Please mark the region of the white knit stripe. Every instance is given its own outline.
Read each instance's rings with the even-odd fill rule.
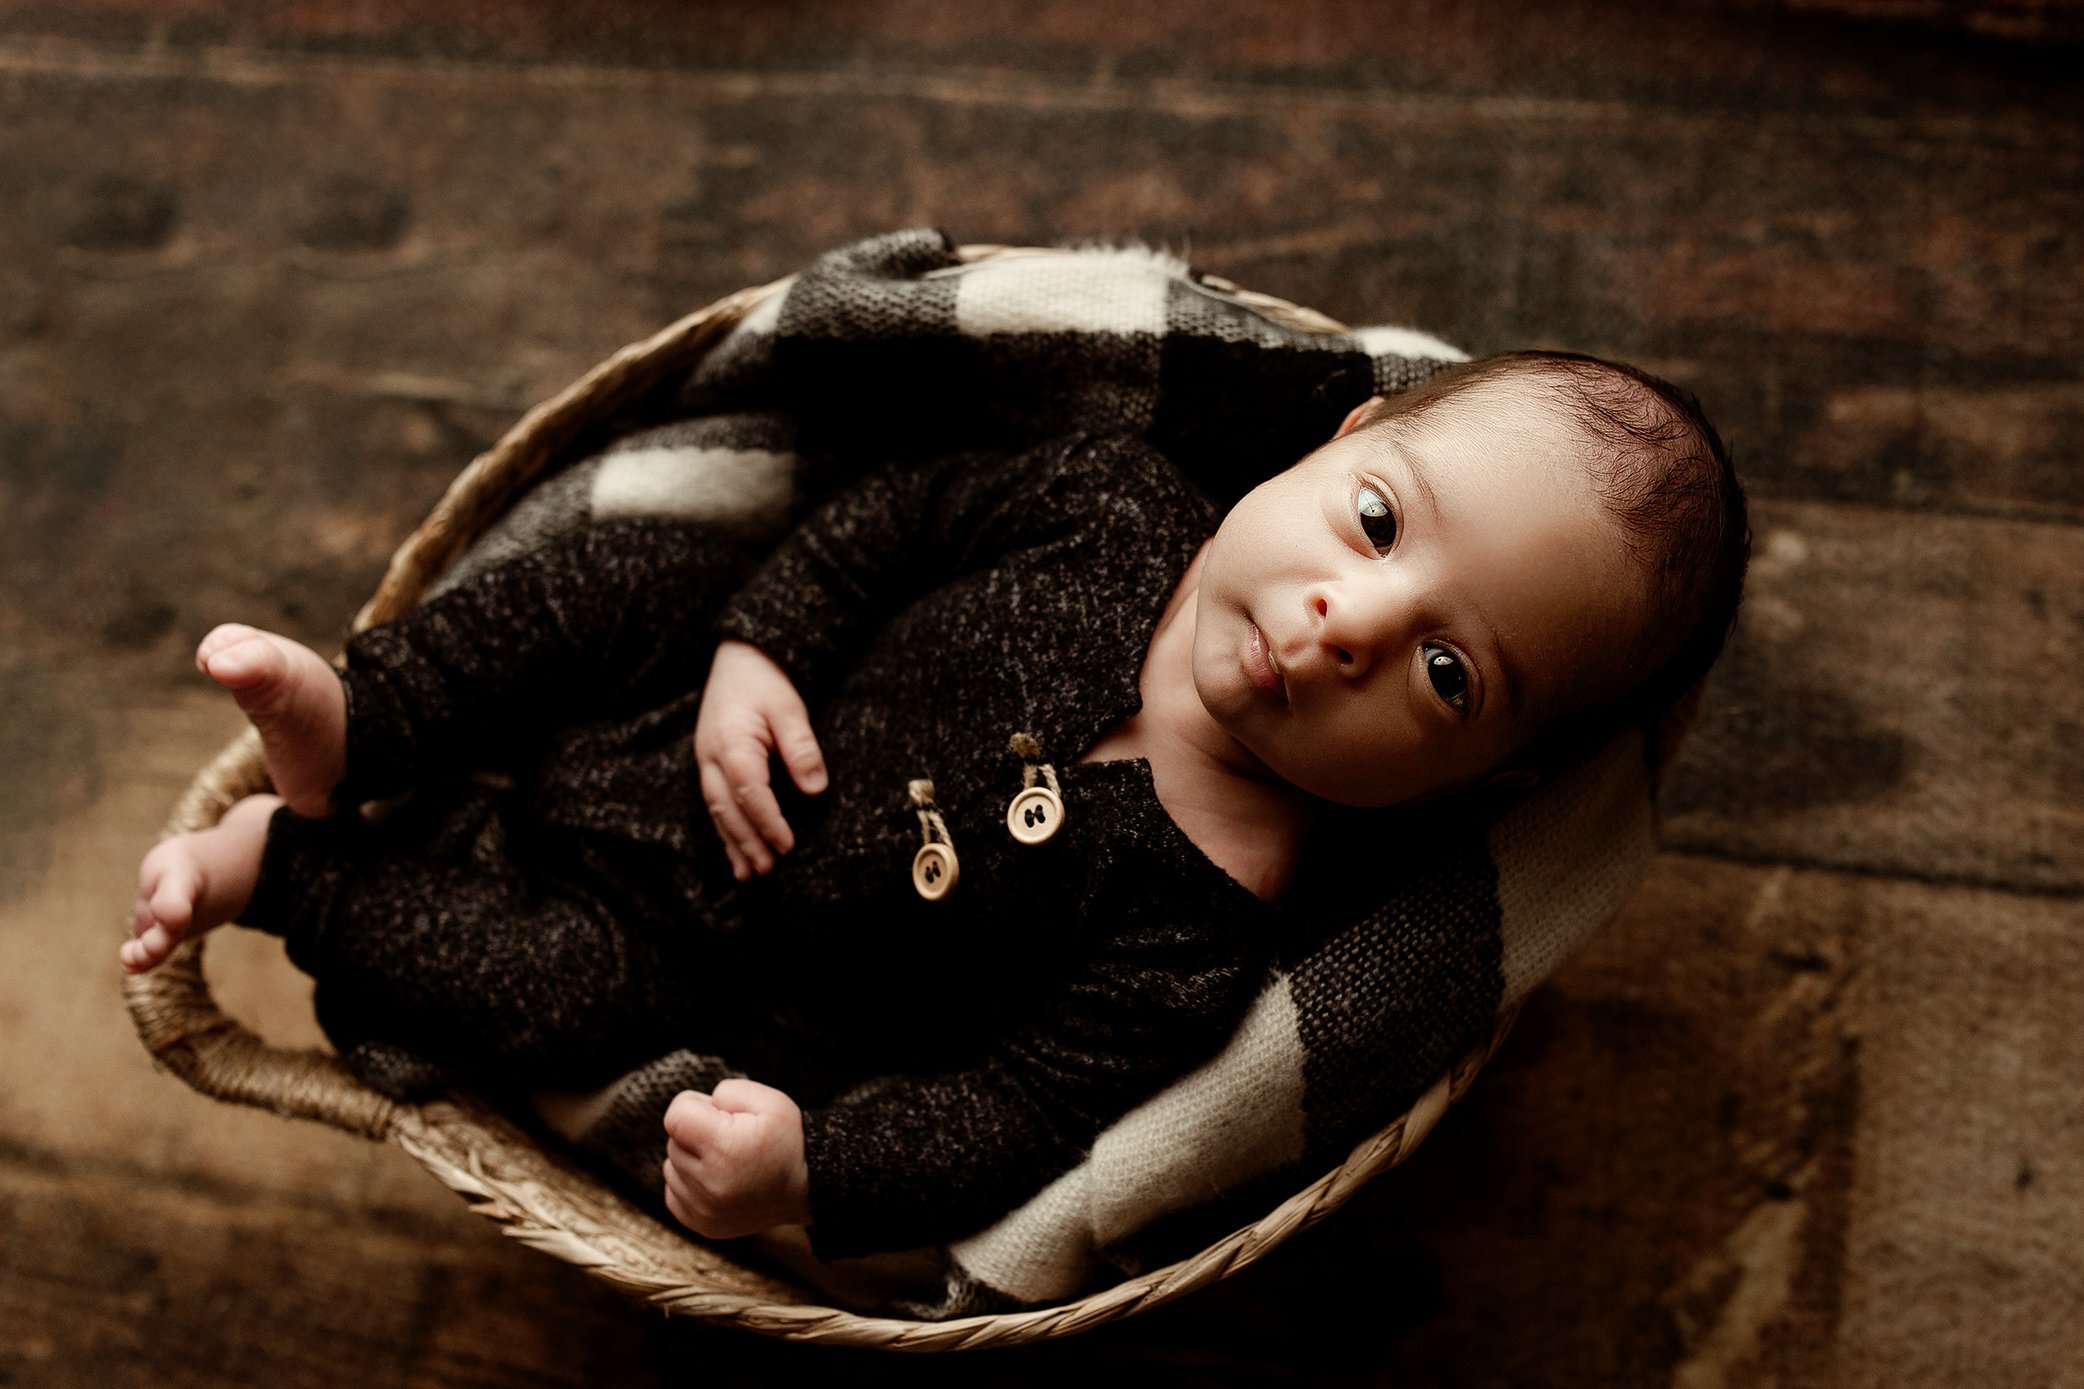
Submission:
[[[1025,1304],[1054,1301],[1083,1286],[1089,1275],[1094,1244],[1091,1219],[1095,1173],[1090,1159],[1065,1173],[1008,1216],[978,1234],[948,1246],[952,1264],[976,1280]]]
[[[1433,336],[1408,327],[1379,325],[1355,328],[1352,333],[1362,349],[1371,356],[1396,355],[1458,362],[1469,360],[1469,354]]]
[[[777,330],[787,293],[770,293],[739,320],[725,339],[726,343],[742,338],[772,334]]]
[[[687,446],[645,447],[607,455],[594,479],[588,505],[594,520],[633,516],[669,516],[712,521],[748,531],[779,533],[786,525],[794,498],[794,456],[786,453]]]
[[[1595,754],[1565,770],[1499,820],[1489,832],[1488,847],[1497,871],[1503,945],[1504,1005],[1515,1004],[1587,937],[1617,914],[1647,874],[1656,847],[1642,737],[1630,729],[1614,736]]]
[[[1172,277],[1171,262],[1144,250],[1042,256],[1020,256],[984,262],[968,270],[958,281],[955,306],[958,331],[973,336],[1028,333],[1135,334],[1163,335],[1166,327],[1167,286]]]
[[[955,1261],[981,1282],[1024,1301],[1053,1300],[1077,1291],[1088,1275],[1092,1251],[1122,1239],[1164,1215],[1195,1206],[1255,1176],[1299,1160],[1303,1151],[1303,1057],[1290,981],[1282,975],[1264,989],[1223,1052],[1117,1121],[1099,1136],[1087,1160],[995,1226],[950,1248]]]

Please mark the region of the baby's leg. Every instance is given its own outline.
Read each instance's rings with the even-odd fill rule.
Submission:
[[[259,872],[269,818],[281,805],[305,816],[325,815],[344,773],[347,726],[344,691],[336,671],[315,652],[287,638],[242,625],[228,624],[214,628],[197,648],[197,667],[231,692],[260,735],[270,778],[279,795],[247,797],[230,808],[217,826],[172,837],[149,850],[140,865],[132,938],[118,949],[124,971],[138,973],[158,967],[183,937],[199,934],[236,917],[245,908]]]
[[[752,546],[683,520],[644,518],[592,523],[476,575],[399,617],[354,636],[346,647],[347,799],[378,799],[408,788],[432,770],[467,770],[484,765],[508,765],[545,731],[650,708],[701,687],[715,643],[706,635],[710,616],[740,585],[759,557]]]
[[[170,837],[149,851],[141,864],[138,894],[134,908],[134,938],[119,948],[119,960],[127,973],[140,973],[159,966],[181,939],[202,933],[235,918],[248,906],[259,872],[270,818],[284,803],[281,797],[256,794],[233,805],[215,827]]]
[[[393,1044],[462,1075],[549,1088],[591,1086],[682,1044],[704,1013],[687,951],[668,951],[581,890],[477,862],[434,861],[378,829],[342,816],[319,822],[278,814],[270,824],[265,863],[241,923],[284,937],[291,961],[318,981],[333,1042],[344,1049],[372,1041]],[[686,923],[688,936],[699,937],[699,924]],[[349,1019],[353,1036],[335,1025]]]
[[[686,692],[707,676],[706,618],[748,574],[757,555],[746,543],[671,519],[593,524],[488,571],[348,643],[345,673],[296,641],[241,624],[222,624],[207,635],[196,653],[197,668],[231,692],[259,733],[274,790],[299,814],[317,817],[334,808],[336,790],[347,803],[396,795],[432,772],[466,769],[478,761],[511,756],[532,732],[581,720],[599,708]]]

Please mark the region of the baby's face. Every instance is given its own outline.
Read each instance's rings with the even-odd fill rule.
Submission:
[[[1577,457],[1584,436],[1535,384],[1509,380],[1475,385],[1410,422],[1352,433],[1353,416],[1330,443],[1248,494],[1228,514],[1206,552],[1198,599],[1192,673],[1198,694],[1218,723],[1278,776],[1319,797],[1352,806],[1381,806],[1420,799],[1481,781],[1523,747],[1550,714],[1617,691],[1647,610],[1646,586]]]

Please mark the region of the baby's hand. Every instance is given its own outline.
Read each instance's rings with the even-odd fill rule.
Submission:
[[[685,1090],[674,1098],[663,1120],[670,1139],[663,1169],[668,1210],[683,1224],[708,1238],[731,1239],[784,1225],[807,1225],[811,1220],[801,1110],[784,1092],[749,1080],[731,1079],[719,1083],[711,1095]]]
[[[828,782],[821,752],[809,723],[806,706],[786,673],[758,647],[728,638],[718,645],[699,711],[694,743],[702,792],[738,880],[771,871],[774,854],[791,850],[795,841],[770,784],[769,755],[778,750],[796,785],[807,794],[822,792]]]

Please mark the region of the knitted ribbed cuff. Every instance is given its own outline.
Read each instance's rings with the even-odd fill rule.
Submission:
[[[321,949],[324,929],[350,860],[349,843],[367,831],[355,813],[315,820],[297,814],[284,805],[271,816],[253,894],[238,918],[240,924],[284,938],[291,961],[308,974],[318,974],[314,964]]]
[[[875,1198],[889,1193],[861,1188],[862,1166],[846,1159],[845,1119],[835,1121],[828,1110],[806,1109],[801,1113],[812,1222],[807,1231],[814,1255],[828,1261],[925,1243],[923,1239],[908,1240],[877,1215],[885,1205]]]
[[[379,669],[347,669],[339,671],[346,708],[345,775],[333,794],[334,808],[347,811],[366,801],[382,799],[402,793],[414,784],[418,761],[412,721],[393,687]],[[373,635],[367,632],[355,640],[358,644]]]

